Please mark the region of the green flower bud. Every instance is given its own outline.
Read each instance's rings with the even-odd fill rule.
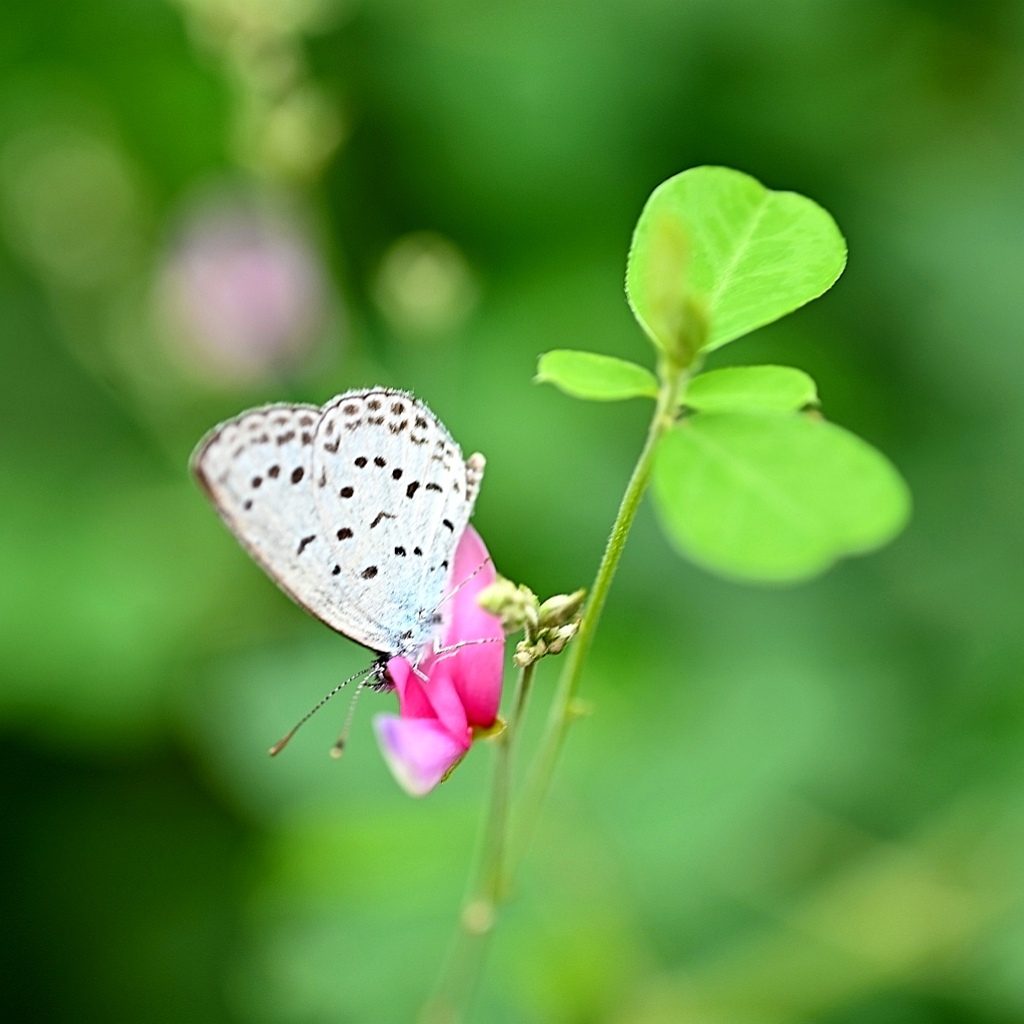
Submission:
[[[530,589],[524,585],[517,585],[506,579],[499,576],[494,583],[482,590],[477,599],[478,606],[501,619],[503,628],[506,633],[514,633],[536,625],[538,613],[538,600]]]
[[[547,644],[548,652],[555,655],[561,653],[569,642],[576,634],[579,628],[579,620],[564,624],[545,631],[543,636]]]
[[[554,596],[544,601],[540,606],[538,614],[538,623],[541,628],[561,626],[569,622],[578,614],[586,598],[586,590],[582,588],[570,594],[563,594]]]

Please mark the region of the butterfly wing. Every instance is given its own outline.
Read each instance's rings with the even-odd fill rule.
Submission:
[[[434,616],[444,596],[455,548],[469,520],[483,470],[483,457],[475,456],[466,464],[456,441],[423,403],[401,391],[377,389],[344,393],[325,406],[315,434],[312,457],[313,495],[323,532],[335,549],[336,563],[331,567],[343,589],[352,637],[390,654],[417,652],[438,631]]]
[[[314,499],[312,457],[315,432],[322,413],[318,407],[309,405],[272,405],[246,412],[216,427],[199,444],[191,460],[192,471],[226,524],[267,574],[298,604],[338,632],[348,633],[349,618],[345,613],[345,602],[339,599],[338,581],[331,574],[335,562],[332,549],[324,535]]]

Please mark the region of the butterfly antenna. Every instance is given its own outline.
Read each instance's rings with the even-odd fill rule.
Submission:
[[[359,683],[360,690],[369,676],[369,671],[365,669],[355,673],[336,686],[328,693],[298,721],[294,727],[280,740],[269,749],[269,754],[272,758],[281,752],[300,728],[333,697],[352,681],[361,675],[365,678]]]
[[[342,729],[337,740],[331,750],[331,756],[336,759],[340,759],[346,747],[351,726],[354,716],[355,709],[358,698],[373,676],[372,674],[364,677],[359,683],[354,691]]]
[[[503,642],[504,638],[491,637],[493,638],[483,638],[461,641],[449,646],[439,648],[435,653],[436,661],[444,660],[452,656],[464,647]]]
[[[470,574],[453,587],[451,591],[444,596],[431,612],[436,612],[442,605],[453,597],[467,584],[488,565],[493,561],[489,554]]]

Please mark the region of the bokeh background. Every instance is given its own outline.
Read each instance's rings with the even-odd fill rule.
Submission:
[[[651,361],[621,293],[628,236],[647,194],[664,178],[695,163],[725,163],[815,198],[833,213],[850,241],[850,267],[833,291],[810,307],[715,354],[711,366],[769,360],[801,366],[817,379],[827,415],[888,452],[914,488],[915,520],[895,545],[795,589],[746,588],[706,576],[671,553],[648,507],[639,515],[584,685],[595,713],[575,727],[546,816],[497,939],[474,1019],[502,1024],[927,1024],[1024,1020],[1024,487],[1024,7],[1013,0],[781,0],[605,0],[474,4],[466,0],[35,0],[0,13],[0,770],[3,1005],[13,1021],[270,1024],[409,1021],[438,969],[468,871],[492,751],[478,748],[438,792],[418,803],[400,793],[376,752],[368,720],[394,698],[367,695],[345,761],[327,758],[345,703],[321,714],[275,762],[266,747],[366,654],[293,607],[243,555],[185,472],[191,447],[214,422],[266,400],[322,401],[347,387],[380,383],[415,390],[489,467],[475,520],[503,571],[543,595],[589,583],[646,424],[643,402],[593,407],[530,384],[537,353],[576,346]],[[557,662],[540,674],[533,720],[540,721]]]

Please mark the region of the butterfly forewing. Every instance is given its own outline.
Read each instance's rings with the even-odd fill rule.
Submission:
[[[482,455],[464,462],[458,445],[424,404],[405,392],[375,389],[342,394],[321,409],[310,405],[275,405],[249,411],[217,427],[200,444],[192,460],[193,471],[235,536],[285,592],[325,624],[378,652],[411,655],[439,635],[437,612],[442,611],[455,549],[470,517],[483,470]]]
[[[326,405],[318,425],[313,450],[314,498],[324,531],[334,547],[337,560],[332,570],[342,585],[350,622],[345,632],[376,650],[405,654],[419,649],[437,631],[433,616],[443,598],[456,545],[468,521],[475,492],[459,447],[425,405],[406,393],[387,390],[348,392]]]

